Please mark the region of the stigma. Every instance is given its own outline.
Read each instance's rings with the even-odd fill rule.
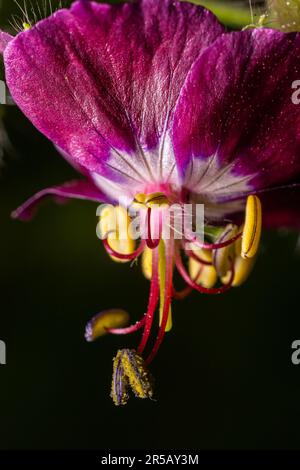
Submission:
[[[113,361],[113,375],[111,393],[111,397],[116,406],[125,405],[129,398],[129,389],[131,389],[135,396],[142,399],[153,398],[152,380],[142,357],[133,349],[124,349],[119,351]]]

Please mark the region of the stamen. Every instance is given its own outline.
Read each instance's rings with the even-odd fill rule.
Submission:
[[[146,242],[148,247],[152,249],[158,247],[160,241],[162,228],[162,223],[160,215],[159,217],[159,233],[158,238],[153,240],[151,232],[152,232],[151,227],[151,213],[152,211],[150,207],[149,206],[147,213],[147,237]]]
[[[134,201],[135,202],[142,204],[145,204],[145,202],[147,195],[143,193],[139,193],[135,196]]]
[[[117,259],[125,261],[131,261],[135,259],[139,256],[140,256],[143,251],[145,248],[145,241],[142,241],[139,246],[138,249],[131,253],[127,254],[120,253],[114,250],[109,244],[108,240],[104,238],[103,243],[103,244],[105,248],[108,253],[113,259]]]
[[[85,339],[89,342],[91,342],[102,336],[107,335],[108,329],[113,328],[122,327],[127,325],[129,321],[129,316],[127,312],[123,310],[119,309],[111,309],[109,310],[103,311],[93,317],[88,323],[86,327],[85,335]]]
[[[244,283],[248,279],[257,260],[257,256],[247,259],[242,258],[241,254],[241,241],[236,242],[236,254],[234,263],[235,275],[232,284],[233,287],[237,287]],[[230,271],[225,275],[227,276],[222,277],[222,283],[227,283],[230,276]]]
[[[133,333],[137,331],[143,327],[145,323],[146,319],[146,317],[144,317],[139,321],[135,323],[135,324],[125,328],[107,328],[107,333],[113,334],[116,335],[125,335]]]
[[[162,193],[153,193],[145,197],[145,204],[148,208],[153,206],[166,207],[169,205],[167,197]]]
[[[202,265],[197,261],[192,258],[189,258],[189,273],[191,278],[199,285],[201,285],[206,288],[212,288],[216,284],[218,277],[217,273],[213,265]],[[200,269],[200,274],[199,272]],[[198,277],[197,275],[198,272]]]
[[[197,238],[192,236],[189,238],[187,238],[187,241],[193,243],[198,247],[202,249],[210,250],[219,249],[223,248],[232,244],[242,237],[243,233],[244,232],[241,232],[237,234],[237,235],[230,239],[226,241],[218,243],[212,243],[200,242]]]
[[[124,371],[129,380],[129,382],[136,397],[144,399],[147,398],[152,398],[153,394],[150,375],[146,368],[144,361],[137,353],[135,350],[125,350],[122,363],[124,368]]]
[[[193,280],[191,278],[186,271],[181,258],[179,250],[177,248],[176,253],[176,266],[179,272],[187,284],[193,288],[194,289],[202,293],[209,294],[220,294],[225,292],[230,289],[231,286],[234,278],[234,266],[232,262],[231,271],[231,276],[229,281],[228,284],[221,286],[223,287],[215,288],[206,288],[200,285],[199,285]]]
[[[195,245],[188,249],[185,248],[186,255],[204,265],[211,266],[212,264],[212,252],[209,250],[205,250],[199,248]]]
[[[151,398],[153,397],[152,379],[148,371],[142,358],[138,355],[136,351],[132,349],[124,349],[119,351],[113,361],[113,375],[111,396],[116,406],[125,405],[129,399],[128,386],[130,386],[135,396],[142,399]]]
[[[135,245],[133,240],[129,238],[127,240],[123,240],[117,239],[113,236],[108,235],[107,240],[108,245],[111,249],[111,252],[115,252],[126,255],[135,253]],[[119,256],[115,257],[116,256],[111,256],[112,259],[116,262],[123,263],[127,262],[127,259]]]
[[[216,270],[219,276],[221,277],[226,275],[230,268],[230,257],[232,260],[233,256],[234,245],[232,244],[222,248],[213,250],[213,263]],[[237,233],[238,228],[232,224],[228,224],[222,233],[217,240],[217,243],[221,243],[228,240],[232,239]]]
[[[262,223],[262,212],[261,203],[259,199],[256,195],[251,195],[247,198],[245,218],[245,222],[242,237],[242,244],[241,255],[244,259],[254,257],[257,252],[259,245],[261,235]]]
[[[244,228],[238,234],[238,227],[232,224],[222,227],[216,227],[215,233],[205,236],[217,242],[211,243],[201,242],[191,234],[182,245],[175,245],[172,231],[170,240],[162,240],[163,207],[169,204],[167,199],[162,193],[142,194],[136,195],[133,203],[142,207],[144,211],[145,231],[141,237],[145,239],[136,251],[130,244],[133,242],[126,228],[125,243],[122,247],[119,229],[113,227],[111,218],[119,212],[123,222],[128,223],[122,208],[112,208],[101,221],[106,232],[104,245],[110,256],[119,260],[129,261],[142,254],[142,269],[146,278],[151,281],[149,299],[147,312],[143,318],[134,324],[126,327],[123,322],[128,323],[128,315],[125,311],[114,310],[103,312],[94,318],[88,325],[86,331],[86,340],[91,341],[107,333],[121,335],[135,332],[143,328],[143,334],[137,351],[129,349],[119,350],[114,360],[113,377],[111,393],[114,402],[117,406],[126,404],[129,398],[129,386],[138,398],[152,398],[153,394],[151,378],[146,367],[155,357],[166,334],[172,327],[171,297],[181,299],[190,294],[193,289],[206,294],[218,294],[226,292],[231,286],[240,285],[249,275],[254,263],[261,232],[261,207],[259,199],[255,196],[248,196]],[[159,316],[159,329],[153,348],[145,362],[141,357],[148,343],[159,298],[160,299]],[[177,293],[173,286],[174,259],[177,269],[188,286]],[[188,273],[180,254],[180,246],[189,256]],[[219,287],[214,287],[219,277],[223,284]],[[184,245],[188,242],[192,243],[188,248]],[[158,234],[152,235],[158,227]],[[162,210],[153,209],[158,205]],[[123,253],[126,244],[127,252]]]
[[[172,295],[174,299],[178,300],[182,300],[189,296],[193,290],[192,288],[188,286],[180,291],[176,291],[174,287],[173,288],[173,293]]]
[[[178,300],[182,300],[188,296],[194,290],[189,286],[188,286],[180,291],[176,291],[176,290],[173,286],[173,297]],[[193,279],[195,283],[196,282],[197,282],[201,274],[204,267],[204,266],[200,264],[196,267],[198,267],[198,271],[196,275]],[[196,272],[196,271],[197,270],[193,271]]]
[[[167,198],[164,194],[160,192],[156,192],[156,193],[147,194],[141,193],[137,194],[134,199],[131,205],[131,207],[136,209],[138,210],[144,208],[150,208],[154,206],[158,206],[162,208],[168,206],[169,202]]]
[[[136,195],[130,207],[137,211],[141,209],[145,209],[145,206],[146,194],[142,193],[140,193]]]
[[[126,210],[126,209],[120,206],[116,207],[108,206],[102,211],[99,223],[100,225],[101,233],[106,235],[107,242],[106,244],[114,251],[121,254],[133,254],[135,247],[135,243],[129,233],[130,219]],[[119,262],[127,262],[128,259],[120,257],[114,257],[113,254],[109,253],[113,260]]]
[[[236,258],[234,264],[235,275],[232,284],[233,287],[237,287],[241,285],[247,280],[250,275],[252,271],[256,261],[256,257],[245,259],[240,256]],[[230,274],[229,272],[225,277],[222,278],[222,282],[226,284],[228,281]]]
[[[124,405],[128,402],[129,398],[128,389],[128,383],[129,385],[128,379],[124,373],[124,369],[122,363],[122,351],[118,351],[117,355],[113,360],[113,373],[111,393],[111,397],[113,401],[116,406]]]

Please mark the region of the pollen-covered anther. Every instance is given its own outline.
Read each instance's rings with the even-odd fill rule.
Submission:
[[[241,256],[245,259],[254,257],[256,255],[259,245],[261,236],[262,222],[262,212],[261,203],[259,199],[256,195],[250,195],[247,199],[244,225],[242,237]]]
[[[31,28],[31,24],[27,22],[23,22],[22,24],[24,31],[29,30]]]
[[[107,206],[102,210],[99,223],[100,225],[101,234],[106,237],[109,245],[113,250],[121,254],[132,254],[135,249],[135,243],[130,234],[130,224],[131,220],[126,209],[120,206],[115,207],[113,206]],[[127,259],[123,260],[110,255],[113,260],[117,262],[127,262]]]
[[[124,368],[122,362],[122,351],[121,349],[113,360],[113,373],[111,391],[110,395],[115,405],[118,406],[127,404],[129,399],[128,386],[128,379],[124,372]]]
[[[113,361],[113,374],[111,396],[116,406],[118,406],[126,404],[129,398],[128,390],[129,385],[135,396],[142,399],[153,397],[152,379],[145,365],[143,358],[133,349],[121,349],[117,354]]]
[[[92,342],[98,338],[107,334],[109,329],[123,328],[128,325],[129,321],[129,315],[126,311],[119,309],[112,309],[103,311],[93,317],[88,323],[86,327],[85,334],[85,338],[88,342]]]

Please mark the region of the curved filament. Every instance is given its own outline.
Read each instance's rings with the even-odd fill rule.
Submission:
[[[124,335],[136,332],[144,326],[146,319],[146,317],[143,317],[142,319],[133,325],[123,328],[107,328],[106,331],[111,334],[118,335]]]
[[[204,249],[211,250],[220,249],[228,246],[232,244],[236,241],[242,236],[242,232],[239,232],[237,235],[230,239],[226,241],[219,243],[211,243],[201,242],[195,237],[191,238],[186,240],[198,246],[199,248]]]
[[[176,266],[179,272],[187,284],[194,289],[202,293],[209,294],[220,294],[225,292],[231,288],[234,278],[234,266],[232,262],[231,269],[231,275],[229,280],[228,283],[218,288],[206,288],[198,284],[192,279],[191,278],[187,272],[182,261],[179,251],[177,249],[176,254]]]
[[[146,242],[148,247],[152,249],[157,248],[160,242],[161,232],[161,217],[159,214],[159,234],[158,238],[153,240],[151,234],[151,211],[152,213],[151,208],[148,208],[147,213],[146,224],[147,222],[147,237]]]
[[[127,254],[123,254],[116,251],[112,248],[110,246],[107,238],[103,239],[103,244],[108,254],[118,259],[123,260],[131,261],[138,257],[143,251],[145,247],[145,241],[142,241],[139,247],[133,253]]]

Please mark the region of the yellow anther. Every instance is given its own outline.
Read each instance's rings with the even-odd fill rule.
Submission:
[[[145,206],[145,201],[147,197],[147,195],[143,193],[138,193],[135,197],[130,207],[135,210],[138,211],[142,209],[145,209],[146,205]]]
[[[240,256],[235,259],[234,266],[235,273],[234,278],[232,285],[233,287],[237,287],[244,283],[247,280],[251,273],[253,268],[256,261],[256,257],[248,258],[250,259],[245,259]],[[222,277],[222,282],[225,284],[229,281],[230,277],[230,271],[223,279]]]
[[[196,244],[191,244],[190,247],[195,254],[201,259],[207,262],[212,262],[212,251],[207,249],[203,249],[199,248]]]
[[[160,294],[160,300],[159,321],[159,325],[161,325],[163,315],[165,299],[165,284],[166,278],[165,280],[166,268],[166,261],[165,244],[162,239],[159,244],[159,272]],[[166,327],[164,331],[169,332],[172,328],[172,314],[171,305],[170,305]]]
[[[140,193],[136,195],[134,201],[139,203],[144,204],[147,197],[147,195],[143,193]]]
[[[23,25],[23,28],[25,31],[30,29],[31,28],[31,24],[27,22],[23,22],[22,27]]]
[[[189,274],[192,279],[196,279],[197,284],[201,285],[206,288],[211,288],[216,284],[218,277],[217,273],[213,265],[203,265],[196,260],[190,257],[189,260]],[[203,255],[203,250],[201,250]],[[199,275],[200,268],[201,271]]]
[[[146,279],[151,280],[152,276],[152,251],[150,248],[146,247],[143,252],[142,259],[142,269],[143,273],[146,278]]]
[[[168,200],[164,194],[162,193],[153,193],[149,195],[148,194],[145,200],[145,203],[147,207],[158,206],[162,207],[166,207],[170,204],[168,204]]]
[[[136,195],[131,205],[131,207],[138,210],[142,208],[150,208],[154,206],[165,207],[169,206],[167,197],[162,193],[158,192],[156,193],[146,194],[140,193]]]
[[[226,275],[230,268],[230,262],[234,255],[234,243],[223,248],[213,250],[213,263],[219,276],[221,277]],[[228,241],[236,236],[238,232],[238,227],[232,224],[228,224],[225,228],[223,232],[220,236],[216,241],[218,243],[222,243]]]
[[[122,328],[128,325],[129,319],[129,315],[126,311],[118,309],[110,309],[112,310],[107,310],[100,313],[94,317],[92,319],[87,325],[85,335],[86,340],[90,342],[98,338],[107,334],[107,329],[118,328]]]
[[[135,248],[135,244],[133,240],[129,237],[128,236],[127,240],[116,239],[113,235],[109,235],[108,238],[108,242],[110,247],[115,251],[121,254],[131,254],[134,252]],[[126,260],[122,260],[122,259],[111,256],[111,258],[115,261],[119,263],[125,263],[128,261]]]
[[[234,271],[234,278],[232,284],[233,287],[237,287],[244,283],[249,277],[256,262],[257,256],[247,259],[242,258],[241,253],[241,248],[242,242],[240,238],[235,244],[235,248]],[[221,278],[222,284],[226,284],[229,282],[231,275],[231,271],[228,271],[226,275]]]
[[[257,252],[259,245],[261,235],[262,221],[262,212],[261,203],[259,199],[256,195],[250,195],[247,200],[246,207],[245,220],[242,238],[242,242],[241,255],[244,259],[254,257]]]
[[[215,268],[211,265],[212,266],[202,264],[193,258],[191,256],[189,259],[189,273],[192,279],[197,279],[197,284],[201,285],[206,288],[211,288],[216,284],[217,280],[217,274]],[[204,261],[208,262],[212,262],[212,250],[200,249],[195,245],[191,245],[192,250],[198,257]],[[200,269],[201,269],[201,273],[199,274]]]
[[[240,238],[234,243],[235,251],[235,256],[241,256],[242,246],[242,238]],[[238,230],[239,233],[243,231],[243,226],[240,226]]]
[[[100,224],[101,234],[106,235],[109,245],[113,250],[119,253],[124,254],[129,254],[133,253],[135,248],[135,244],[134,240],[130,236],[129,229],[130,223],[130,219],[126,209],[120,206],[116,207],[112,206],[108,206],[102,210],[100,218]],[[110,257],[117,262],[126,262],[126,260],[121,260],[112,256]]]
[[[112,233],[115,233],[117,230],[117,225],[116,208],[112,206],[106,206],[101,212],[100,218],[99,221],[101,232],[101,233],[105,238],[108,234]]]

